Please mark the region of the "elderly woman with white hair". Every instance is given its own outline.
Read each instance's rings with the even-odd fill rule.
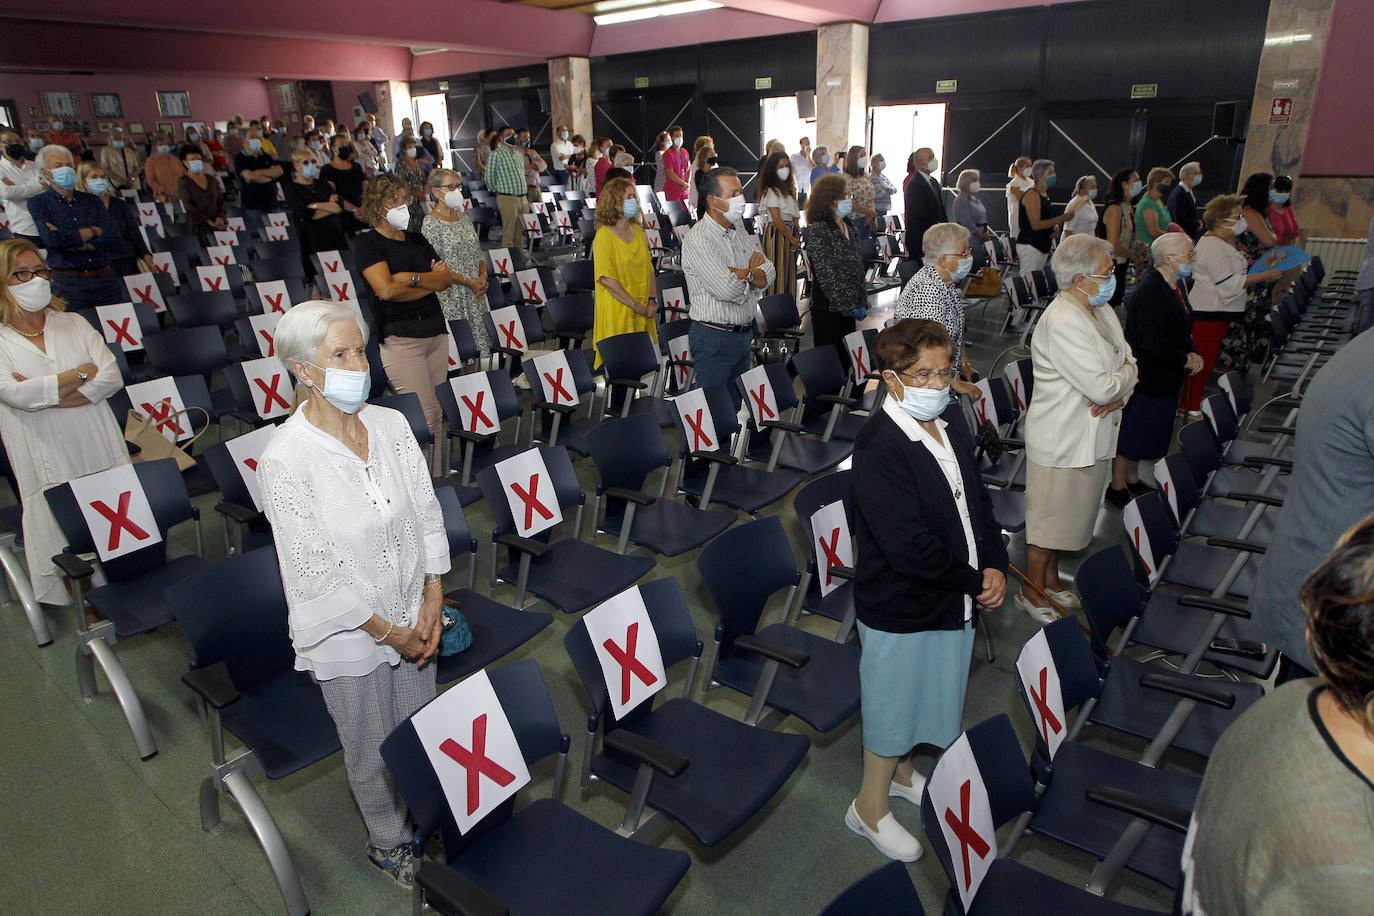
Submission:
[[[434,657],[441,634],[442,576],[451,567],[445,528],[426,462],[402,413],[365,402],[369,384],[365,325],[360,314],[341,303],[313,301],[296,305],[281,318],[276,337],[276,351],[304,387],[304,402],[272,437],[259,460],[258,473],[266,514],[272,526],[288,608],[288,626],[296,656],[295,666],[318,682],[343,746],[348,780],[369,832],[367,859],[409,889],[417,866],[405,810],[388,779],[379,751],[381,741],[402,721],[436,695]]]
[[[1048,261],[1056,229],[1071,218],[1068,212],[1054,216],[1050,215],[1050,202],[1046,191],[1057,182],[1056,165],[1051,159],[1034,160],[1030,170],[1033,185],[1022,194],[1019,203],[1016,242],[1021,274],[1029,284],[1031,271],[1043,269]]]
[[[990,239],[991,234],[988,228],[986,207],[977,196],[981,188],[981,173],[976,169],[965,169],[960,172],[956,184],[958,193],[953,208],[954,221],[967,229],[971,236],[982,242]]]
[[[1066,607],[1080,606],[1077,597],[1059,580],[1059,553],[1080,551],[1088,546],[1108,480],[1111,459],[1115,456],[1122,409],[1137,383],[1137,366],[1114,311],[1108,306],[1117,283],[1109,243],[1091,236],[1074,235],[1060,243],[1051,264],[1060,291],[1042,315],[1031,344],[1036,393],[1027,411],[1025,437],[1027,459],[1026,508],[1027,571],[1024,585],[1015,604],[1041,624],[1055,619],[1045,595]]]
[[[1155,461],[1166,456],[1172,435],[1174,421],[1185,379],[1202,371],[1204,361],[1192,339],[1193,313],[1185,281],[1194,273],[1194,245],[1185,233],[1173,232],[1158,237],[1150,247],[1155,268],[1146,272],[1128,297],[1124,335],[1137,361],[1138,382],[1128,405],[1124,408],[1116,458],[1113,462],[1111,484],[1106,495],[1107,502],[1123,509],[1135,496],[1153,489],[1140,480],[1138,472],[1141,460]]]
[[[936,321],[945,327],[950,336],[952,365],[957,369],[953,384],[955,391],[972,396],[977,394],[977,388],[970,382],[973,370],[963,343],[965,324],[965,309],[958,293],[958,285],[968,275],[973,263],[969,229],[958,223],[941,222],[929,228],[922,237],[923,265],[911,278],[903,289],[894,308],[895,319],[915,318]]]
[[[1066,207],[1066,212],[1071,217],[1065,224],[1063,232],[1065,236],[1073,234],[1095,235],[1098,223],[1098,213],[1094,201],[1098,194],[1098,179],[1092,175],[1084,175],[1079,178],[1075,185],[1073,197]]]

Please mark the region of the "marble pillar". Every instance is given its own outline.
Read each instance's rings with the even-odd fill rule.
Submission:
[[[402,119],[412,117],[412,105],[408,81],[389,80],[373,83],[373,95],[378,107],[377,117],[379,125],[394,139],[400,132]]]
[[[869,31],[868,24],[845,22],[819,26],[817,30],[816,116],[815,145],[828,147],[832,156],[852,145],[861,145],[866,142],[867,86]]]
[[[548,60],[552,125],[566,124],[570,126],[572,135],[581,134],[590,143],[593,131],[589,58],[584,57],[561,57]]]

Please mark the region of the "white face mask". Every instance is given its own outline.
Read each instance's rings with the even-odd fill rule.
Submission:
[[[1191,187],[1196,187],[1202,183],[1203,177],[1201,174],[1197,174],[1190,179],[1190,183]]]
[[[1230,224],[1230,228],[1233,233],[1237,235],[1242,234],[1248,230],[1248,224],[1244,216],[1240,216]]]
[[[928,173],[933,174],[936,170],[938,166],[938,158],[933,158],[925,165],[924,170]]]
[[[776,170],[776,172],[778,179],[785,182],[789,179],[791,173],[789,167],[781,167]]]
[[[676,148],[680,148],[683,144],[683,140],[682,136],[672,137],[672,145]]]
[[[969,193],[975,195],[981,191],[981,183],[977,181],[969,183],[968,189]]]
[[[325,382],[320,391],[327,401],[344,413],[349,414],[356,414],[366,402],[367,395],[370,390],[370,377],[367,371],[345,369],[332,367],[322,370],[325,374]],[[322,368],[312,363],[306,363],[318,370]]]
[[[21,309],[27,312],[34,313],[41,311],[49,305],[51,301],[50,281],[36,275],[28,281],[9,287],[9,292]]]
[[[1020,173],[1022,178],[1026,180],[1032,180],[1032,171],[1030,167],[1025,167]]]
[[[858,156],[856,163],[858,168],[862,170],[866,168],[868,164],[869,160],[867,156]]]
[[[386,221],[394,228],[401,231],[405,231],[408,227],[410,220],[410,214],[408,209],[404,204],[388,209],[385,215]]]
[[[745,198],[741,195],[727,199],[727,208],[722,214],[729,222],[737,224],[742,221],[746,204]]]
[[[444,198],[445,205],[452,209],[457,210],[461,209],[463,201],[463,196],[460,190],[455,189],[445,193]]]
[[[1098,195],[1098,188],[1090,188],[1086,193],[1087,199],[1091,200],[1095,200]]]

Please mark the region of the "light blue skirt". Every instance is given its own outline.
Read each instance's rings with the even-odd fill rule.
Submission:
[[[960,630],[935,630],[912,633],[893,633],[869,628],[860,622],[857,626],[861,642],[860,678],[864,749],[883,757],[902,757],[918,744],[929,744],[945,749],[959,737],[974,636],[971,620]]]

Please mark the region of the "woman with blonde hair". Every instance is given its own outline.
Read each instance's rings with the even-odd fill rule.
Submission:
[[[1015,235],[1019,227],[1019,215],[1021,198],[1025,191],[1033,187],[1035,183],[1031,173],[1033,162],[1031,157],[1022,155],[1017,157],[1008,169],[1008,179],[1005,191],[1007,202],[1009,232]]]
[[[656,301],[654,293],[654,272],[647,239],[641,227],[639,202],[632,181],[622,178],[611,178],[605,184],[597,202],[596,216],[599,227],[593,241],[592,251],[596,284],[593,338],[594,348],[605,338],[627,333],[646,332],[656,341]],[[594,365],[599,368],[603,360],[598,350]]]
[[[93,194],[101,199],[119,231],[119,238],[107,239],[113,269],[122,276],[145,272],[151,272],[155,269],[149,252],[139,228],[138,220],[133,207],[125,200],[116,194],[106,170],[99,163],[83,161],[78,168],[78,178],[77,189]]]
[[[17,482],[26,559],[34,595],[43,604],[65,604],[70,598],[50,558],[62,552],[66,543],[42,493],[52,486],[130,462],[123,435],[104,400],[123,386],[119,370],[101,334],[82,316],[64,311],[64,303],[51,295],[50,272],[37,247],[25,239],[0,241],[0,433]]]

